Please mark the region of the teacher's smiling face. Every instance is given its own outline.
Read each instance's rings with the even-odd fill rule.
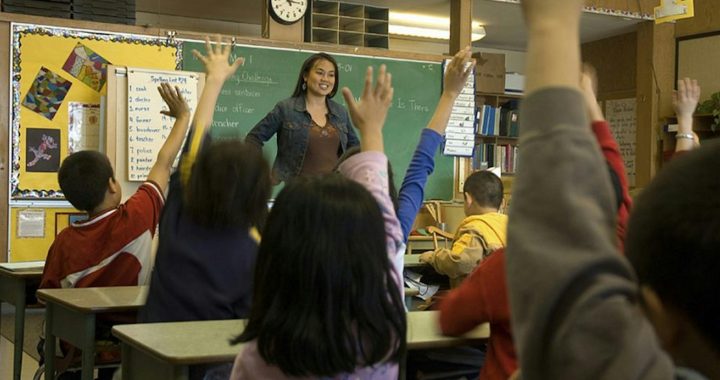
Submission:
[[[314,96],[322,96],[324,97],[330,94],[333,90],[335,86],[336,78],[335,66],[329,61],[325,59],[318,59],[313,65],[311,69],[303,76],[307,87],[307,94]]]

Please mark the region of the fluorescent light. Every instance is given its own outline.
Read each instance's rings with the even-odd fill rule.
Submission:
[[[450,23],[449,18],[438,17],[411,13],[405,13],[389,11],[389,34],[448,40],[450,35],[449,29]],[[478,22],[472,21],[472,31],[471,40],[476,41],[485,37],[486,33],[485,28]]]

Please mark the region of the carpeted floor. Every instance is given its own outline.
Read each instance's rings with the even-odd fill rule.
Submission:
[[[25,353],[39,361],[39,356],[36,348],[39,341],[43,326],[44,314],[44,308],[30,308],[26,310],[24,333],[24,341],[23,348]],[[8,340],[14,343],[15,311],[15,307],[6,303],[2,303],[2,313],[0,316],[0,334]]]

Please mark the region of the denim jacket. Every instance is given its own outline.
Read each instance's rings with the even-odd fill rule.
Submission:
[[[277,153],[273,167],[273,172],[276,180],[285,181],[297,175],[302,167],[309,140],[309,131],[312,121],[311,115],[307,111],[304,95],[286,99],[277,103],[275,107],[246,135],[245,142],[261,147],[274,135],[277,134]],[[338,130],[340,141],[340,147],[339,156],[349,148],[359,144],[347,111],[344,107],[332,100],[327,99],[328,117],[328,122]]]

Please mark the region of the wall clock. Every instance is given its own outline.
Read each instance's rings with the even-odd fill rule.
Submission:
[[[269,10],[271,17],[280,23],[288,25],[296,22],[303,18],[308,9],[308,4],[309,0],[268,0],[270,9]]]

